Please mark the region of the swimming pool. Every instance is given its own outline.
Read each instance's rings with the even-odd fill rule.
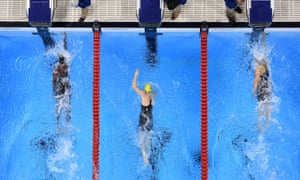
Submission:
[[[147,62],[147,44],[141,30],[124,32],[107,30],[101,33],[101,120],[100,179],[143,179],[150,176],[165,180],[171,177],[186,178],[199,178],[199,162],[195,157],[199,156],[199,46],[199,33],[195,31],[185,32],[163,32],[157,38],[156,60]],[[28,29],[21,31],[1,31],[1,66],[1,121],[1,167],[5,170],[1,178],[20,179],[35,179],[41,177],[45,179],[89,179],[92,172],[91,168],[92,106],[92,37],[92,32],[88,30],[67,31],[68,49],[71,55],[70,78],[72,89],[71,104],[72,108],[71,129],[69,134],[56,135],[55,101],[52,97],[52,78],[53,64],[56,60],[55,56],[62,46],[62,39],[61,30],[53,30],[53,37],[59,44],[56,49],[47,53],[39,36],[31,34],[35,29]],[[155,176],[151,167],[144,165],[137,141],[137,128],[140,109],[140,100],[131,87],[131,82],[136,68],[140,69],[139,86],[143,86],[147,82],[151,82],[156,93],[154,111],[154,133],[159,136],[163,132],[168,132],[171,136],[168,141],[163,143],[164,147],[157,151]]]
[[[200,43],[199,31],[194,29],[175,30],[163,28],[157,37],[156,48],[149,47],[155,45],[155,40],[150,40],[148,46],[141,29],[106,29],[101,34],[101,94],[100,115],[101,122],[100,155],[100,179],[148,179],[152,178],[163,179],[199,179],[200,175],[199,155],[200,147]],[[93,64],[92,49],[93,32],[86,29],[51,29],[52,35],[59,45],[54,49],[46,53],[40,37],[32,34],[35,29],[9,30],[0,31],[1,46],[0,63],[1,80],[0,85],[1,98],[0,111],[1,126],[0,167],[5,172],[0,174],[0,179],[74,179],[90,179],[92,175],[91,149],[92,145],[92,68]],[[270,127],[262,136],[256,130],[257,113],[256,109],[257,101],[252,97],[253,75],[251,50],[248,46],[250,29],[238,30],[211,29],[208,36],[209,108],[209,179],[299,179],[299,134],[297,121],[299,96],[298,71],[299,63],[297,59],[300,52],[298,41],[295,37],[299,36],[299,31],[284,29],[280,31],[270,30],[267,36],[267,43],[271,50],[269,55],[272,79],[277,100],[274,104],[274,110]],[[156,165],[154,169],[144,164],[138,144],[137,129],[140,110],[140,99],[130,87],[134,72],[137,68],[141,71],[137,83],[141,87],[150,81],[156,94],[154,110],[154,134],[161,138],[164,131],[170,133],[170,138],[163,143],[156,141]],[[71,129],[68,134],[56,135],[55,101],[52,97],[52,78],[53,64],[56,60],[57,53],[62,47],[62,37],[61,32],[67,30],[68,50],[71,56],[70,77],[72,88],[71,104],[72,110]],[[152,54],[157,54],[154,60]],[[289,41],[287,45],[282,44]],[[152,48],[152,52],[147,51]]]
[[[210,179],[300,179],[299,152],[299,123],[297,123],[299,115],[298,106],[300,96],[298,92],[300,87],[296,79],[300,78],[298,68],[300,65],[298,60],[299,54],[299,40],[294,38],[299,35],[299,30],[283,29],[279,30],[273,29],[267,30],[266,43],[268,48],[264,50],[259,47],[251,47],[250,34],[249,30],[230,31],[218,30],[209,34],[209,128],[209,159],[210,167],[209,171]],[[259,51],[268,58],[274,93],[270,128],[264,133],[258,133],[256,123],[258,118],[257,113],[257,101],[252,95],[254,74],[253,65],[253,56]]]

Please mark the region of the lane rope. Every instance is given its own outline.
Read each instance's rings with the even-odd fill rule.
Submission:
[[[207,40],[208,28],[206,24],[203,24],[201,28],[201,63],[200,67],[201,71],[201,119],[201,179],[203,180],[207,180],[208,178],[208,77],[207,70],[208,72],[207,53]]]
[[[98,180],[99,178],[99,157],[100,153],[99,149],[100,145],[100,130],[99,132],[100,126],[100,116],[99,118],[100,112],[100,107],[99,109],[100,101],[100,97],[99,93],[100,87],[100,27],[98,23],[93,24],[93,33],[94,37],[93,41],[94,47],[93,54],[94,58],[93,65],[93,142],[92,146],[93,164],[92,166],[93,170],[92,179],[94,180]]]

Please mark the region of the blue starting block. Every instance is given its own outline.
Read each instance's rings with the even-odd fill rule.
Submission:
[[[249,9],[248,10],[249,26],[252,27],[265,27],[270,26],[272,22],[273,12],[273,0],[249,0],[246,2],[250,4],[248,4]]]
[[[159,27],[161,23],[163,15],[163,0],[137,0],[137,14],[140,25],[144,27]]]
[[[28,18],[30,25],[35,26],[40,26],[38,27],[47,26],[51,26],[53,7],[53,0],[28,0]]]

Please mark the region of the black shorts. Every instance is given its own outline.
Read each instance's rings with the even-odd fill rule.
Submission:
[[[56,97],[57,96],[64,95],[66,91],[70,89],[71,87],[69,83],[70,82],[63,82],[65,83],[59,82],[56,87],[55,90]]]

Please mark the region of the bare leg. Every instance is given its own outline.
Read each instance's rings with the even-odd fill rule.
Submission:
[[[79,20],[79,22],[83,22],[86,18],[88,14],[88,8],[82,8],[81,11],[81,16]]]
[[[57,116],[57,133],[61,133],[61,130],[59,120],[59,116]]]
[[[262,33],[262,41],[263,47],[266,47],[266,34],[264,30]]]
[[[63,99],[59,98],[57,100],[56,109],[56,113],[57,127],[57,133],[61,133],[60,122],[59,121],[61,113],[62,108],[61,105],[61,100]]]
[[[179,5],[173,10],[172,15],[172,20],[175,20],[179,15],[181,11],[182,7],[182,5]]]
[[[226,8],[226,15],[229,21],[230,22],[235,23],[236,22],[236,18],[235,13],[233,9]]]
[[[262,126],[263,111],[263,104],[259,104],[259,108],[258,112],[259,110],[258,116],[258,120],[257,125],[259,132],[264,132],[264,130]]]
[[[143,146],[141,150],[143,158],[145,164],[148,164],[149,162],[147,155],[147,154],[144,147]]]
[[[66,110],[66,127],[64,132],[66,135],[69,131],[70,127],[71,113],[71,109],[70,104],[68,104],[65,110]]]
[[[145,164],[148,164],[149,162],[148,158],[150,151],[151,142],[150,140],[150,136],[149,132],[141,132],[143,133],[142,136],[143,140],[142,138],[141,150],[143,158]]]

